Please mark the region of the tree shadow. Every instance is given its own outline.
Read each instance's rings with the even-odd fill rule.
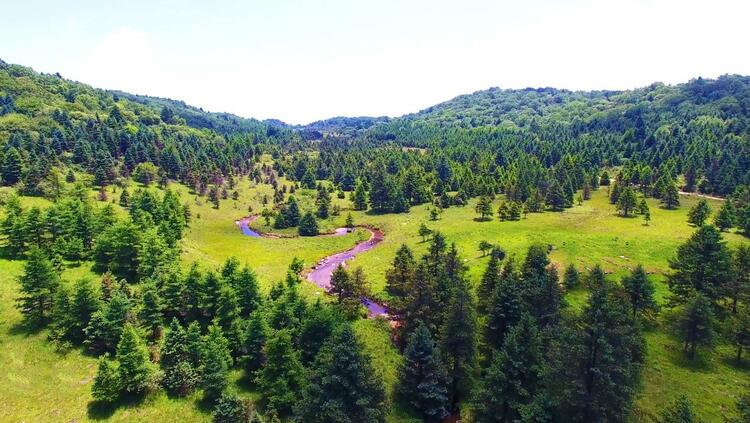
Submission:
[[[485,218],[479,217],[475,217],[474,216],[473,221],[478,222],[488,222],[492,221],[492,218]]]
[[[738,371],[747,372],[750,368],[750,360],[748,360],[746,356],[748,352],[743,352],[743,358],[737,360],[736,356],[732,355],[723,355],[721,359],[720,359],[722,363],[728,367]]]
[[[8,332],[10,335],[17,336],[19,335],[30,336],[39,334],[46,326],[42,323],[24,319],[16,323],[11,326]]]
[[[136,395],[132,394],[127,394],[120,397],[117,401],[110,403],[99,401],[90,401],[87,407],[87,416],[92,420],[97,420],[97,421],[109,419],[119,408],[133,408],[142,404],[146,397],[145,393]]]

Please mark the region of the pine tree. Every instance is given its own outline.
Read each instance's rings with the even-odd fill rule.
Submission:
[[[616,206],[617,210],[621,213],[623,217],[629,217],[632,211],[636,208],[637,204],[637,198],[634,190],[630,187],[624,187],[620,193],[617,199]]]
[[[317,216],[322,219],[327,219],[330,213],[331,197],[327,189],[321,187],[318,191],[316,202],[317,208]]]
[[[346,218],[346,222],[345,224],[348,229],[353,229],[355,225],[354,222],[354,220],[351,213],[348,213]]]
[[[474,302],[468,285],[465,281],[457,286],[448,308],[445,320],[440,332],[440,347],[448,372],[448,398],[452,410],[456,410],[459,402],[467,398],[473,387],[477,349],[476,333],[478,325]]]
[[[681,395],[670,405],[662,411],[657,421],[659,423],[701,423],[702,421],[696,414],[690,401],[686,396]]]
[[[431,422],[441,421],[448,413],[447,409],[449,402],[447,388],[447,375],[438,350],[433,343],[429,330],[421,323],[409,337],[405,353],[405,360],[400,372],[399,383],[399,393],[403,400],[409,404],[420,414],[424,421]]]
[[[542,340],[534,321],[529,315],[525,315],[508,333],[500,350],[493,352],[492,358],[473,400],[475,412],[474,416],[477,422],[504,422],[523,421],[524,411],[534,400],[535,394],[541,387],[541,370],[544,359],[542,353]]]
[[[657,311],[657,305],[654,296],[655,287],[648,277],[642,265],[638,265],[630,274],[622,279],[622,284],[630,300],[631,308],[633,316],[636,317],[639,312],[650,311]]]
[[[160,364],[164,372],[163,386],[169,391],[179,396],[186,396],[194,389],[198,381],[198,374],[190,361],[186,332],[174,317],[170,324],[170,327],[165,336],[161,351],[161,355]]]
[[[269,329],[264,315],[260,310],[256,310],[250,316],[246,326],[243,346],[243,350],[245,355],[244,360],[244,367],[247,375],[253,376],[265,364],[265,354],[264,349],[269,336]]]
[[[294,350],[290,330],[281,330],[276,332],[274,336],[268,340],[265,350],[266,354],[266,362],[259,372],[257,380],[258,387],[263,397],[263,403],[270,412],[274,412],[283,417],[291,415],[293,407],[304,386],[304,369],[301,365],[298,352]]]
[[[126,187],[122,192],[121,192],[119,200],[119,205],[124,208],[128,208],[130,204],[130,196],[129,192]]]
[[[732,303],[732,312],[736,313],[738,304],[741,300],[746,302],[750,297],[750,245],[746,244],[740,244],[737,248],[733,256],[733,263],[732,276],[725,286],[725,295],[731,299]]]
[[[102,306],[100,310],[92,314],[91,320],[85,330],[86,339],[84,342],[88,349],[96,353],[110,351],[114,351],[120,341],[123,329],[130,314],[131,306],[130,301],[124,293],[118,291],[113,294],[111,299]]]
[[[228,372],[232,362],[227,339],[223,335],[223,333],[220,327],[214,325],[209,328],[208,334],[203,339],[202,357],[203,361],[201,380],[200,384],[204,392],[204,397],[210,401],[217,401],[228,385]]]
[[[727,200],[716,215],[714,220],[714,224],[718,227],[721,232],[725,231],[735,226],[737,219],[737,211],[732,200]]]
[[[330,284],[330,292],[336,295],[340,303],[345,299],[352,297],[354,294],[354,287],[350,276],[344,267],[340,264],[332,273]]]
[[[662,206],[667,209],[674,209],[678,208],[680,204],[679,199],[679,193],[677,188],[671,180],[670,180],[666,186],[663,194],[661,200]]]
[[[118,366],[116,362],[104,355],[99,358],[98,363],[97,372],[94,378],[92,389],[92,396],[95,401],[99,401],[105,403],[113,403],[119,398],[121,385]]]
[[[514,259],[509,259],[506,263],[503,270],[502,276],[492,293],[489,301],[487,305],[487,317],[484,329],[484,339],[485,343],[488,348],[497,349],[501,348],[505,337],[508,332],[520,319],[526,311],[526,305],[523,296],[523,288],[517,272]]]
[[[391,268],[386,271],[386,290],[388,294],[396,299],[396,308],[400,309],[403,301],[407,293],[407,289],[411,284],[414,276],[416,264],[411,250],[403,243],[396,253]]]
[[[21,155],[15,147],[11,146],[5,150],[5,154],[3,155],[3,159],[0,163],[0,177],[4,185],[13,185],[20,181],[22,176],[22,164]]]
[[[730,322],[731,324],[729,332],[730,338],[736,349],[736,359],[739,363],[742,357],[742,353],[750,347],[750,309],[746,306],[739,309],[732,317]]]
[[[355,210],[366,210],[368,205],[368,201],[367,192],[364,183],[361,181],[357,181],[356,187],[352,194],[351,199]]]
[[[162,315],[163,306],[156,287],[154,283],[147,283],[143,285],[142,294],[142,304],[139,316],[143,325],[149,329],[151,339],[158,339],[161,331],[161,327],[163,323],[163,313]]]
[[[486,312],[489,302],[495,289],[500,282],[501,278],[501,270],[500,259],[497,254],[492,254],[486,268],[480,281],[479,287],[477,288],[478,302],[478,310],[483,313]]]
[[[480,220],[483,221],[489,220],[489,218],[493,213],[492,207],[492,203],[491,199],[487,196],[481,196],[477,204],[475,209],[478,214],[480,214]]]
[[[212,413],[212,419],[214,423],[250,423],[252,418],[254,417],[254,413],[249,402],[243,400],[235,394],[224,393],[219,399]]]
[[[240,315],[243,317],[247,317],[257,309],[259,308],[262,303],[262,299],[259,288],[257,277],[253,271],[249,266],[245,265],[240,271],[234,282],[234,288],[237,294],[240,308]]]
[[[720,297],[727,281],[731,280],[731,256],[718,230],[711,226],[702,226],[683,244],[678,248],[676,257],[669,262],[670,267],[673,271],[668,277],[669,286],[677,302],[685,302],[694,290],[705,295],[713,302],[717,301]]]
[[[29,252],[27,261],[24,267],[24,273],[18,279],[20,286],[21,295],[17,299],[18,308],[27,320],[35,324],[44,324],[50,315],[52,308],[52,304],[55,293],[60,288],[60,280],[51,263],[42,250],[34,246]]]
[[[68,312],[71,324],[68,330],[68,336],[75,341],[82,342],[85,337],[85,329],[89,324],[93,315],[100,309],[101,303],[97,293],[88,279],[79,279],[74,286],[72,298]]]
[[[299,226],[298,231],[300,236],[314,236],[318,235],[319,231],[316,219],[312,212],[308,212],[299,220]]]
[[[419,228],[418,233],[419,236],[422,237],[422,242],[426,242],[428,237],[432,234],[432,230],[431,230],[427,227],[425,223],[422,223]]]
[[[547,193],[545,201],[548,206],[554,211],[561,211],[565,208],[566,204],[565,192],[560,184],[555,180],[550,187]]]
[[[304,390],[295,412],[295,421],[308,423],[347,422],[365,422],[384,423],[386,415],[386,401],[383,381],[374,370],[362,344],[357,338],[349,325],[345,325],[326,345],[317,356],[312,372],[309,383]]]
[[[124,391],[131,393],[142,393],[151,387],[155,372],[153,364],[149,360],[149,353],[148,349],[135,328],[130,323],[126,323],[123,329],[123,333],[117,348],[116,358],[119,364],[119,377]]]
[[[680,313],[678,321],[678,329],[683,340],[683,350],[688,356],[688,358],[693,359],[699,346],[703,346],[712,345],[714,338],[714,315],[710,298],[701,293],[697,292],[688,298]]]
[[[575,266],[571,262],[566,268],[563,278],[563,286],[568,290],[574,289],[578,287],[580,283],[580,273]]]
[[[711,213],[711,209],[708,203],[705,199],[701,198],[690,210],[688,214],[688,222],[693,225],[698,227],[703,226],[705,222],[708,218]]]

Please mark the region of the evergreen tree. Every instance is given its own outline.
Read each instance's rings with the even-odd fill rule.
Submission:
[[[725,285],[731,278],[731,256],[718,230],[711,226],[702,226],[683,244],[678,248],[676,257],[669,262],[670,267],[673,271],[668,277],[669,286],[677,302],[685,302],[694,290],[705,295],[713,302],[719,299]]]
[[[732,276],[726,285],[725,290],[725,295],[731,299],[732,312],[736,314],[738,302],[742,301],[747,301],[750,297],[750,245],[746,244],[740,244],[737,248],[733,256],[733,263]]]
[[[493,352],[492,358],[473,400],[476,422],[507,422],[522,421],[525,416],[525,411],[534,400],[536,393],[540,388],[542,368],[544,359],[542,355],[542,339],[533,319],[529,315],[525,315],[509,332],[500,350]]]
[[[520,319],[526,311],[523,288],[516,269],[515,261],[511,258],[506,262],[501,278],[491,294],[487,307],[487,317],[484,329],[484,340],[487,348],[500,349],[507,333]]]
[[[141,321],[150,331],[150,335],[152,339],[158,339],[163,321],[163,317],[162,313],[163,307],[161,299],[159,296],[156,286],[151,282],[143,285],[142,294],[142,306],[140,312],[140,317]]]
[[[714,222],[715,226],[722,232],[727,230],[735,226],[737,219],[737,211],[734,204],[731,200],[727,200],[723,205],[715,217]]]
[[[346,218],[346,222],[345,224],[348,229],[353,229],[355,225],[354,222],[354,220],[351,213],[348,213]]]
[[[90,322],[84,331],[86,336],[84,343],[91,351],[98,353],[109,351],[114,351],[120,340],[124,326],[130,314],[131,306],[130,301],[124,293],[118,291],[113,294],[111,299],[102,306],[97,312],[93,313]]]
[[[675,209],[680,206],[679,197],[679,193],[677,187],[670,181],[666,186],[663,194],[661,198],[661,203],[664,208],[669,209]]]
[[[317,222],[315,217],[312,212],[308,212],[299,220],[299,226],[298,231],[300,236],[316,236],[319,232]]]
[[[317,216],[322,219],[327,219],[330,213],[331,199],[330,192],[329,194],[328,190],[321,186],[321,187],[318,191],[316,202],[317,208]]]
[[[400,397],[416,410],[426,422],[440,422],[448,413],[447,408],[449,404],[447,388],[447,375],[438,350],[433,343],[429,330],[421,323],[409,337],[405,353],[405,360],[400,372],[399,383]]]
[[[24,267],[24,273],[18,279],[20,286],[20,295],[17,300],[18,308],[27,320],[35,324],[44,324],[50,315],[52,309],[53,299],[56,292],[60,286],[59,276],[54,269],[52,264],[41,249],[33,246],[28,255],[28,259]]]
[[[499,284],[501,279],[501,268],[499,255],[495,254],[491,254],[490,259],[484,272],[477,289],[478,299],[478,310],[483,313],[486,312],[488,304],[496,288]]]
[[[385,422],[386,412],[386,402],[383,381],[373,369],[361,343],[356,337],[350,326],[346,325],[334,335],[318,355],[308,383],[296,408],[295,421],[308,423],[347,422]]]
[[[368,205],[368,198],[366,189],[364,183],[361,181],[357,181],[356,187],[351,196],[351,200],[353,204],[355,210],[366,210]]]
[[[425,223],[422,223],[419,228],[418,233],[419,236],[422,237],[422,242],[426,242],[428,237],[432,234],[432,230],[431,230],[427,227]]]
[[[250,423],[254,415],[251,405],[234,394],[225,393],[219,398],[212,414],[213,423]]]
[[[119,203],[119,205],[124,208],[128,208],[130,203],[130,196],[129,192],[126,187],[120,194]]]
[[[13,185],[20,181],[22,176],[22,162],[20,153],[15,147],[11,146],[6,149],[4,154],[3,159],[0,163],[0,178],[4,185]]]
[[[198,376],[197,372],[190,361],[190,354],[188,350],[187,336],[185,331],[179,323],[174,317],[167,332],[161,349],[160,364],[164,372],[163,384],[166,389],[179,396],[184,396],[192,392],[198,381]]]
[[[258,388],[263,396],[263,403],[269,411],[283,417],[291,415],[293,407],[302,391],[304,386],[304,369],[301,364],[298,353],[294,348],[289,330],[279,330],[268,341],[265,348],[266,356],[266,362],[259,372],[257,379]]]
[[[339,301],[340,302],[354,295],[354,286],[349,274],[341,264],[332,272],[330,284],[330,292],[336,295]]]
[[[92,389],[92,396],[95,401],[99,401],[105,403],[114,403],[119,397],[121,386],[119,371],[116,362],[111,360],[105,355],[99,358],[98,363],[97,372],[94,378]]]
[[[201,386],[204,392],[204,397],[210,401],[215,401],[219,399],[227,386],[228,382],[228,372],[232,362],[228,344],[230,343],[224,336],[220,327],[214,325],[210,327],[208,333],[203,339],[202,357],[203,361],[201,380]]]
[[[630,274],[622,279],[622,284],[630,300],[633,317],[637,316],[639,312],[648,311],[657,311],[657,305],[654,296],[655,287],[648,277],[643,266],[639,265]]]
[[[243,317],[247,317],[253,312],[260,307],[262,303],[262,299],[259,288],[257,277],[253,271],[249,266],[245,265],[239,272],[233,283],[233,287],[237,295],[240,308],[240,315]]]
[[[732,317],[730,324],[730,328],[729,332],[730,338],[736,349],[736,360],[740,361],[742,357],[742,353],[750,347],[750,311],[747,306],[743,306]]]
[[[687,301],[681,310],[678,321],[678,329],[683,340],[683,351],[687,354],[690,359],[694,358],[696,350],[700,346],[712,345],[714,338],[714,315],[710,298],[700,292],[696,292],[686,299]]]
[[[697,416],[689,399],[685,396],[681,395],[670,405],[662,411],[657,421],[659,423],[699,423],[703,421]]]
[[[118,362],[119,377],[122,389],[126,392],[133,393],[142,393],[151,387],[154,381],[155,371],[153,364],[149,361],[149,353],[148,349],[138,333],[135,327],[128,323],[124,326],[121,339],[117,347],[117,351],[116,358]]]
[[[554,211],[561,211],[565,209],[566,203],[565,193],[561,185],[557,181],[553,181],[553,182],[548,191],[545,199],[545,203]]]
[[[386,292],[396,300],[394,305],[396,309],[400,309],[407,294],[407,288],[411,285],[415,272],[416,264],[411,250],[403,243],[396,253],[391,268],[386,271]]]
[[[712,210],[705,199],[701,198],[689,211],[688,216],[688,222],[693,225],[698,227],[703,226],[705,222],[708,218]]]
[[[265,353],[264,349],[269,336],[269,329],[264,315],[260,310],[256,310],[250,316],[245,331],[243,350],[245,354],[244,361],[244,367],[247,374],[253,376],[262,367],[265,362]]]
[[[477,204],[475,209],[478,214],[480,214],[480,220],[483,221],[489,220],[489,217],[493,215],[492,204],[492,200],[487,196],[481,196]]]
[[[630,187],[623,188],[618,197],[616,203],[616,207],[619,212],[625,217],[629,217],[633,210],[637,205],[637,198],[634,190]]]
[[[101,307],[99,296],[88,279],[79,279],[74,286],[72,298],[68,312],[68,317],[71,324],[67,331],[70,338],[78,342],[82,342],[85,337],[85,329],[89,324],[93,316]]]
[[[569,290],[574,289],[578,287],[580,283],[580,273],[575,266],[571,262],[566,268],[563,278],[563,286]]]
[[[459,402],[467,398],[473,387],[477,349],[476,333],[478,325],[474,302],[468,285],[465,281],[457,286],[449,306],[443,326],[440,332],[440,347],[448,372],[448,396],[451,409],[456,410]]]

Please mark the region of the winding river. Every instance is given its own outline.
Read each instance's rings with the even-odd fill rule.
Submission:
[[[306,279],[328,292],[331,287],[330,283],[333,271],[340,265],[345,266],[347,261],[352,259],[357,255],[373,248],[383,241],[383,233],[376,229],[364,228],[371,234],[367,240],[359,242],[353,247],[347,250],[326,257],[320,260],[307,274]],[[386,308],[370,299],[362,297],[361,300],[368,312],[368,317],[373,318],[380,316],[388,316]],[[259,217],[255,215],[239,219],[236,223],[244,235],[252,237],[262,237],[262,235],[249,227],[249,224]],[[320,236],[344,236],[352,233],[346,228],[337,228],[334,233]]]

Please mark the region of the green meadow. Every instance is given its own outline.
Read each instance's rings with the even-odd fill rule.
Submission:
[[[430,220],[430,206],[413,207],[410,213],[380,215],[349,210],[349,200],[334,198],[332,203],[341,207],[342,213],[321,223],[321,232],[327,232],[344,225],[347,213],[351,212],[356,224],[377,227],[385,233],[385,240],[375,248],[356,257],[349,265],[363,267],[376,297],[384,288],[386,271],[399,245],[408,244],[419,256],[428,246],[416,233],[423,222],[431,229],[443,232],[449,241],[455,243],[466,264],[471,281],[477,284],[487,260],[477,248],[480,241],[486,240],[521,258],[529,245],[540,243],[551,246],[551,261],[561,269],[571,263],[583,270],[600,263],[613,282],[639,263],[643,265],[656,281],[657,295],[662,304],[668,293],[664,275],[669,271],[668,260],[694,230],[687,222],[687,211],[698,199],[683,196],[678,210],[662,210],[656,201],[649,200],[652,219],[648,226],[641,217],[625,218],[617,216],[607,197],[606,188],[595,192],[592,199],[561,213],[530,214],[519,221],[477,221],[473,202],[466,206],[445,209],[437,221]],[[78,349],[60,350],[47,340],[47,331],[32,333],[25,328],[15,304],[18,288],[16,279],[22,271],[22,261],[0,260],[0,415],[0,421],[87,421],[108,418],[112,421],[210,421],[210,416],[200,403],[200,394],[195,394],[186,400],[170,398],[162,392],[116,409],[112,414],[89,408],[91,383],[96,370],[96,359]],[[282,277],[293,257],[302,258],[308,268],[325,256],[348,249],[369,235],[362,229],[345,236],[296,237],[291,230],[278,231],[279,238],[251,238],[242,234],[234,221],[251,213],[258,214],[263,209],[262,198],[273,193],[271,186],[254,184],[243,178],[237,180],[238,200],[223,199],[218,210],[180,184],[170,184],[191,207],[193,221],[183,240],[183,263],[197,262],[205,268],[216,268],[228,257],[235,256],[252,266],[265,290]],[[709,422],[733,416],[738,387],[748,382],[747,368],[733,361],[733,351],[728,346],[718,345],[713,355],[689,363],[682,357],[679,342],[671,337],[667,324],[669,313],[666,309],[653,325],[647,328],[648,356],[638,400],[636,416],[648,420],[679,392],[685,393]],[[380,321],[361,320],[354,326],[390,390],[396,381],[399,356],[390,342],[387,323]],[[68,266],[62,278],[69,283],[81,277],[94,277],[89,263]],[[234,371],[232,389],[250,398],[254,397],[251,385]],[[315,191],[298,190],[295,194],[303,211],[314,208]],[[581,289],[567,294],[568,301],[575,311],[582,306],[587,294]],[[303,292],[311,298],[322,297],[321,290],[305,283]],[[260,217],[251,227],[262,232],[274,232]],[[24,197],[24,205],[45,207],[46,200]],[[740,234],[724,234],[730,246],[744,241]],[[395,412],[390,421],[409,420]],[[721,203],[711,199],[711,207],[716,211]],[[117,193],[108,192],[109,198],[119,198],[119,188]]]

